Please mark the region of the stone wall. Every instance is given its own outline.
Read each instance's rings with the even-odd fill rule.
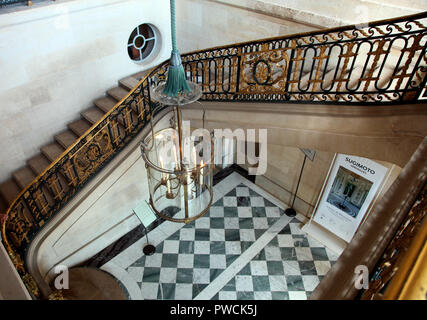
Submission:
[[[316,1],[306,0],[180,0],[177,4],[177,19],[178,45],[181,53],[212,47],[264,38],[297,33],[352,24],[358,24],[376,20],[386,19],[418,13],[427,9],[426,1],[420,0],[413,1],[359,0],[333,1],[323,0]]]
[[[333,157],[335,153],[355,155],[372,159],[392,170],[383,190],[385,193],[427,133],[426,114],[424,105],[407,105],[376,108],[360,106],[345,106],[296,104],[269,104],[236,102],[232,103],[204,102],[203,104],[206,109],[204,125],[208,130],[229,128],[233,131],[237,129],[268,129],[267,138],[267,170],[264,175],[256,177],[256,184],[268,191],[285,203],[290,204],[292,195],[295,191],[304,155],[298,148],[316,149],[317,153],[314,162],[307,160],[295,204],[295,209],[309,218],[315,207]],[[193,127],[202,126],[202,105],[195,104],[186,107],[183,111],[184,119],[190,120]],[[249,167],[245,163],[244,168]]]
[[[213,1],[197,0],[181,0],[177,2],[177,19],[178,23],[177,27],[178,47],[182,53],[212,47],[277,36],[315,30],[319,28],[302,22],[291,21],[286,19],[273,17],[269,14],[264,12],[255,12],[242,7],[238,7]]]
[[[427,5],[424,0],[352,0],[339,1],[321,0],[316,1],[310,0],[208,0],[210,1],[272,16],[279,18],[323,28],[335,27],[345,25],[365,23],[371,21],[393,18],[417,13],[426,10]]]

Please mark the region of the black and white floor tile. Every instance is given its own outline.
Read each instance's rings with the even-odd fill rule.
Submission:
[[[244,299],[269,300],[307,299],[308,297],[331,267],[337,256],[314,239],[308,237],[299,229],[300,221],[294,218],[279,233],[275,238],[255,256],[253,260],[244,266],[238,274],[223,287],[219,293],[215,295],[213,299],[228,300],[240,300]]]
[[[330,268],[337,256],[322,245],[304,234],[300,229],[301,222],[296,218],[287,217],[284,213],[282,203],[237,173],[233,173],[214,186],[214,202],[212,208],[204,217],[185,225],[166,221],[148,233],[149,242],[156,246],[156,253],[150,256],[143,255],[142,248],[146,242],[145,238],[141,239],[102,266],[102,269],[111,273],[119,279],[128,291],[131,299],[175,299],[179,300],[200,299],[240,300],[251,299],[306,299]]]

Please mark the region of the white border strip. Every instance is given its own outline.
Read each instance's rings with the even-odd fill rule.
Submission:
[[[238,258],[226,269],[198,295],[193,300],[210,300],[217,293],[245,266],[278,234],[293,218],[284,215],[272,226],[254,243]]]
[[[143,300],[141,289],[136,281],[131,277],[127,271],[113,263],[105,263],[100,269],[107,272],[112,275],[121,282],[128,292],[131,300]]]

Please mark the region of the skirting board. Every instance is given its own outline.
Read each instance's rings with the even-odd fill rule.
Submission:
[[[347,245],[347,242],[340,238],[317,223],[311,220],[305,224],[301,229],[303,231],[321,243],[334,252],[339,255],[343,252]]]

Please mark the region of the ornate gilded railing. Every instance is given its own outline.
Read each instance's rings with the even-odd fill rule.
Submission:
[[[364,27],[350,26],[249,42],[188,53],[182,56],[183,64],[189,79],[200,84],[203,90],[202,101],[228,101],[345,104],[397,104],[418,102],[427,97],[425,93],[427,66],[426,44],[427,12],[416,15],[372,23]],[[150,99],[150,87],[166,79],[167,62],[157,67],[141,80],[135,88],[69,148],[27,187],[18,196],[7,211],[7,218],[2,226],[2,239],[22,279],[35,297],[41,297],[37,287],[25,268],[24,259],[27,248],[36,234],[88,181],[145,127],[154,104]]]
[[[199,51],[183,55],[183,62],[189,78],[203,86],[203,99],[210,101],[230,101],[308,103],[352,103],[365,104],[414,102],[427,97],[424,91],[427,69],[426,40],[427,12],[409,17],[372,23],[362,29],[352,26],[268,39]]]
[[[40,297],[40,293],[35,282],[25,268],[24,259],[26,251],[33,238],[50,219],[104,166],[143,129],[150,117],[154,103],[150,103],[150,92],[149,87],[150,79],[149,74],[132,90],[81,137],[71,146],[27,187],[23,190],[9,208],[7,212],[7,218],[2,226],[2,234],[3,242],[15,266],[27,287],[36,298]],[[156,107],[154,111],[158,111],[161,109]]]
[[[362,299],[368,300],[375,299],[427,299],[426,275],[427,273],[427,254],[426,250],[427,242],[427,221],[425,218],[427,214],[427,186],[426,184],[419,194],[410,211],[400,226],[371,275],[369,287],[362,295]],[[405,282],[411,280],[413,288],[409,291],[405,286]],[[395,282],[391,283],[395,276],[398,276]]]

